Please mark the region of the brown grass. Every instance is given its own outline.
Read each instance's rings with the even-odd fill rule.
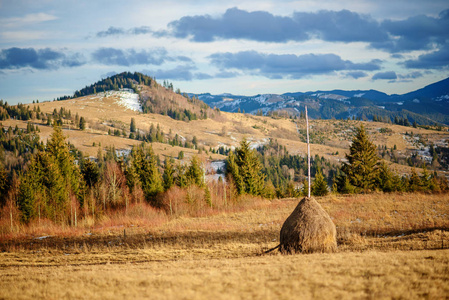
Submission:
[[[298,199],[274,200],[242,199],[242,205],[218,211],[210,211],[201,217],[177,216],[164,216],[148,207],[136,205],[129,208],[127,215],[111,214],[95,227],[63,230],[59,232],[47,224],[48,231],[26,228],[14,236],[1,236],[0,249],[0,299],[59,298],[105,299],[112,298],[193,299],[291,298],[293,294],[300,298],[447,298],[449,294],[449,217],[449,199],[447,194],[371,194],[348,196],[329,196],[316,199],[330,215],[337,227],[338,252],[333,254],[315,254],[284,256],[274,252],[269,255],[260,256],[263,251],[278,244],[280,226],[298,203]],[[45,234],[53,236],[40,239],[35,238]]]

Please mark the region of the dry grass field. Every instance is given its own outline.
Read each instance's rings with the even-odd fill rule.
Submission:
[[[109,217],[94,227],[85,226],[75,229],[56,229],[45,225],[22,228],[14,234],[2,235],[0,243],[0,299],[62,299],[66,298],[87,299],[147,298],[156,299],[238,299],[258,298],[269,299],[313,298],[326,299],[330,298],[417,299],[444,299],[449,297],[449,198],[447,194],[371,194],[348,196],[329,196],[316,199],[330,215],[337,227],[338,252],[333,254],[280,255],[277,251],[263,255],[263,251],[277,245],[281,224],[298,203],[298,199],[268,200],[253,198],[242,199],[245,203],[198,217],[179,216],[170,218],[154,214],[147,224],[123,217]]]

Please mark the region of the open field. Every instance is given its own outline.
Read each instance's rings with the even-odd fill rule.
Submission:
[[[447,194],[372,194],[348,196],[329,196],[317,199],[330,215],[337,227],[338,253],[282,256],[276,252],[263,255],[263,251],[277,245],[281,225],[298,202],[298,198],[268,201],[260,199],[246,199],[247,204],[195,218],[184,216],[162,218],[152,225],[136,224],[125,218],[109,219],[95,227],[85,227],[56,234],[49,227],[22,228],[14,235],[2,235],[0,245],[0,298],[9,299],[44,298],[48,299],[71,298],[99,299],[110,298],[195,299],[239,299],[256,298],[289,299],[293,297],[306,298],[449,298],[449,198]]]

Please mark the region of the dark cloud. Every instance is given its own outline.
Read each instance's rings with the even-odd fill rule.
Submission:
[[[214,77],[206,73],[198,72],[199,73],[195,73],[194,76],[195,79],[202,80],[212,79]]]
[[[328,41],[353,42],[357,42],[361,41],[366,42],[380,42],[388,39],[388,35],[380,26],[380,24],[369,16],[360,14],[346,10],[338,11],[331,11],[324,10],[314,13],[298,12],[294,13],[293,18],[303,30],[323,40]]]
[[[300,28],[298,23],[291,18],[287,17],[275,16],[267,12],[260,11],[252,12],[243,11],[237,8],[230,8],[220,18],[213,18],[209,15],[201,16],[187,16],[170,23],[171,34],[178,38],[186,38],[188,37],[197,42],[207,42],[212,41],[218,38],[225,39],[244,39],[271,42],[285,42],[289,40],[303,41],[309,38],[307,34]]]
[[[123,28],[119,28],[111,26],[105,31],[103,31],[97,32],[96,36],[99,37],[105,37],[115,35],[125,34],[125,30]]]
[[[186,16],[169,24],[170,31],[164,33],[180,38],[190,38],[194,41],[201,42],[208,42],[217,39],[245,39],[266,42],[304,41],[316,37],[326,41],[355,42],[359,41],[372,42],[385,42],[388,38],[387,32],[381,28],[379,23],[368,16],[346,10],[338,11],[321,11],[313,13],[298,12],[289,17],[275,16],[268,12],[261,11],[249,12],[235,8],[230,8],[219,18],[213,18],[209,15],[197,16]]]
[[[449,67],[449,43],[439,50],[429,53],[421,55],[415,60],[408,60],[404,62],[405,67],[409,68],[420,69],[440,69]]]
[[[381,72],[377,73],[372,76],[372,80],[393,80],[397,79],[397,74],[393,71],[387,71],[385,72]]]
[[[184,56],[178,56],[177,55],[176,60],[184,62],[193,62],[191,58]]]
[[[244,51],[236,53],[216,53],[209,56],[209,58],[213,64],[224,70],[229,69],[237,69],[247,71],[256,75],[260,75],[275,79],[287,77],[294,78],[301,78],[308,75],[325,74],[337,71],[350,70],[362,70],[364,71],[380,69],[381,60],[376,60],[366,63],[354,63],[350,61],[341,59],[338,55],[332,54],[308,54],[302,55],[286,54],[282,55],[272,54],[265,54],[254,51]]]
[[[437,18],[423,15],[413,16],[403,20],[386,20],[382,22],[381,27],[391,35],[390,39],[379,42],[375,42],[371,44],[372,47],[384,50],[392,53],[401,52],[407,52],[415,50],[427,50],[432,49],[436,45],[441,46],[446,44],[449,38],[449,9],[441,12]]]
[[[369,75],[365,72],[361,71],[350,71],[352,72],[348,72],[344,75],[346,75],[346,77],[350,77],[356,79],[366,77]]]
[[[442,11],[438,17],[419,15],[400,20],[385,20],[381,22],[375,20],[368,15],[356,13],[348,10],[334,11],[323,10],[316,12],[296,12],[289,16],[277,16],[265,11],[258,11],[250,12],[236,8],[230,8],[222,15],[215,17],[209,15],[187,16],[169,23],[168,30],[152,33],[156,36],[173,36],[179,38],[186,38],[198,42],[209,42],[222,39],[244,39],[262,42],[269,42],[282,43],[290,41],[304,41],[316,38],[324,41],[349,43],[354,42],[367,42],[370,47],[396,54],[394,58],[403,59],[398,53],[420,50],[428,50],[437,49],[441,51],[426,56],[422,56],[418,61],[410,61],[406,64],[419,68],[425,68],[427,58],[432,68],[439,68],[447,65],[442,48],[449,42],[449,10]]]
[[[399,74],[398,77],[400,79],[414,79],[418,78],[423,77],[423,75],[422,73],[418,71],[416,71],[406,74]]]
[[[126,30],[122,28],[111,26],[106,30],[104,31],[100,31],[96,33],[96,37],[102,38],[112,36],[129,34],[130,35],[149,34],[153,32],[150,27],[144,26],[131,28],[131,29]]]
[[[85,64],[84,60],[81,54],[75,53],[77,54],[67,55],[60,51],[53,50],[49,48],[40,49],[28,48],[20,48],[12,47],[14,48],[2,49],[0,52],[0,69],[16,69],[28,67],[36,69],[57,69],[61,67],[76,67]]]
[[[142,27],[137,27],[129,29],[128,32],[129,33],[135,35],[144,34],[148,34],[152,33],[152,31],[150,27],[144,26],[140,26]]]
[[[133,49],[129,49],[125,50],[114,48],[98,48],[92,55],[92,59],[96,62],[106,65],[110,65],[129,66],[138,64],[153,65],[160,65],[170,58],[167,55],[167,51],[162,48],[150,50],[143,50],[137,51]]]

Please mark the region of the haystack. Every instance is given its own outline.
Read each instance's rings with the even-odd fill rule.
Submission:
[[[334,224],[327,213],[315,199],[306,197],[299,202],[299,203],[293,212],[285,221],[280,232],[280,240],[279,251],[283,253],[292,253],[299,252],[303,253],[320,252],[333,252],[337,250],[336,235],[336,229]]]

